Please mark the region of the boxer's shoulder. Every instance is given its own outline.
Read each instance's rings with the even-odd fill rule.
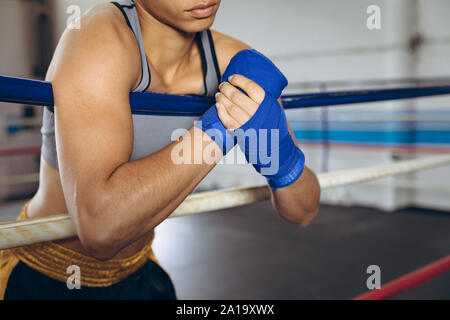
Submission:
[[[116,74],[120,73],[132,87],[139,79],[140,71],[140,59],[133,59],[134,56],[139,57],[139,49],[134,35],[132,31],[128,26],[121,12],[112,4],[105,3],[93,7],[81,16],[79,23],[67,28],[61,38],[55,53],[47,75],[47,81],[53,81],[62,70],[62,74],[71,75],[79,74],[79,77],[87,78],[90,73],[96,72],[97,76],[91,78],[98,82],[98,74],[108,74],[108,68]],[[83,75],[73,71],[85,71]]]

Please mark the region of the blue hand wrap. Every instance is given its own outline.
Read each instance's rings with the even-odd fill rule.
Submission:
[[[202,125],[201,129],[212,137],[212,138],[222,149],[225,155],[237,142],[244,153],[248,162],[253,164],[256,170],[266,177],[271,188],[275,190],[290,185],[298,179],[303,171],[304,165],[304,156],[300,149],[296,146],[288,130],[287,123],[284,111],[277,100],[283,90],[287,85],[287,80],[270,60],[255,50],[243,50],[236,54],[231,60],[221,80],[226,82],[228,77],[234,74],[240,74],[258,83],[266,92],[264,99],[253,116],[242,126],[234,131],[225,129],[218,116],[216,106],[211,107],[200,119]]]
[[[303,172],[305,159],[303,153],[295,144],[288,130],[286,117],[284,111],[275,97],[268,93],[266,93],[264,100],[250,120],[234,132],[239,146],[244,153],[248,162],[253,164],[254,168],[265,177],[273,190],[288,186],[297,180]]]

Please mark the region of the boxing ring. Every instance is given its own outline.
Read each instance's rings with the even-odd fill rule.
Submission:
[[[414,98],[450,94],[450,85],[448,81],[444,83],[409,87],[382,89],[372,89],[289,95],[282,96],[283,106],[287,109],[343,105],[359,103]],[[47,241],[63,239],[77,236],[69,214],[60,214],[55,216],[0,223],[0,250]],[[416,159],[399,161],[370,167],[317,174],[321,189],[326,189],[377,180],[386,177],[422,170],[450,165],[450,154],[437,154]],[[271,193],[268,185],[258,185],[245,188],[238,188],[191,194],[169,217],[171,218],[235,207],[270,199]],[[200,115],[214,103],[214,99],[197,96],[180,96],[150,93],[130,93],[130,103],[133,114],[196,116]],[[0,76],[0,101],[53,108],[53,91],[50,83],[39,81]],[[421,284],[432,278],[450,270],[450,255],[427,266],[374,290],[355,298],[356,299],[385,299],[405,290]],[[39,174],[26,174],[18,176],[0,179],[0,186],[34,182],[38,182]],[[0,156],[28,154],[39,154],[39,148],[31,147],[17,150],[0,151]]]

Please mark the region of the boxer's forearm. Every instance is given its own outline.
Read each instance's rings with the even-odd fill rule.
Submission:
[[[274,207],[280,215],[282,217],[288,221],[295,223],[301,226],[306,226],[314,219],[318,212],[320,197],[320,186],[316,175],[306,166],[304,166],[303,172],[297,181],[290,185],[272,192],[272,203]],[[295,137],[292,129],[288,123],[288,128],[291,136]],[[282,105],[281,97],[277,101]],[[297,143],[295,138],[293,138],[294,142]]]
[[[314,218],[318,212],[320,196],[320,187],[317,178],[314,173],[305,166],[303,173],[297,181],[290,185],[272,192],[272,202],[274,207],[283,218],[289,221],[297,224],[301,226],[307,226]]]
[[[79,236],[86,249],[90,250],[92,255],[100,259],[107,259],[121,249],[147,233],[169,216],[216,164],[222,156],[221,152],[215,152],[218,156],[213,158],[213,163],[205,163],[200,152],[212,147],[217,148],[214,142],[201,139],[203,133],[197,129],[191,128],[184,137],[183,141],[175,142],[158,152],[139,160],[127,162],[117,168],[105,183],[99,188],[93,190],[89,209],[78,208],[79,212],[77,216],[78,224],[84,227],[78,229]],[[177,164],[173,159],[174,154],[178,154],[182,147],[184,153],[189,151],[191,155],[187,157],[190,163]],[[196,129],[198,134],[193,134]]]

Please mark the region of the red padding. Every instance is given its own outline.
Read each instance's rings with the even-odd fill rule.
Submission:
[[[39,154],[41,151],[41,147],[39,146],[35,146],[37,147],[28,147],[12,149],[6,149],[0,150],[0,157],[5,157],[21,155],[32,154]]]
[[[450,255],[434,262],[394,280],[386,284],[379,289],[372,290],[353,299],[354,300],[380,300],[385,299],[420,285],[439,275],[444,273],[450,270]]]

